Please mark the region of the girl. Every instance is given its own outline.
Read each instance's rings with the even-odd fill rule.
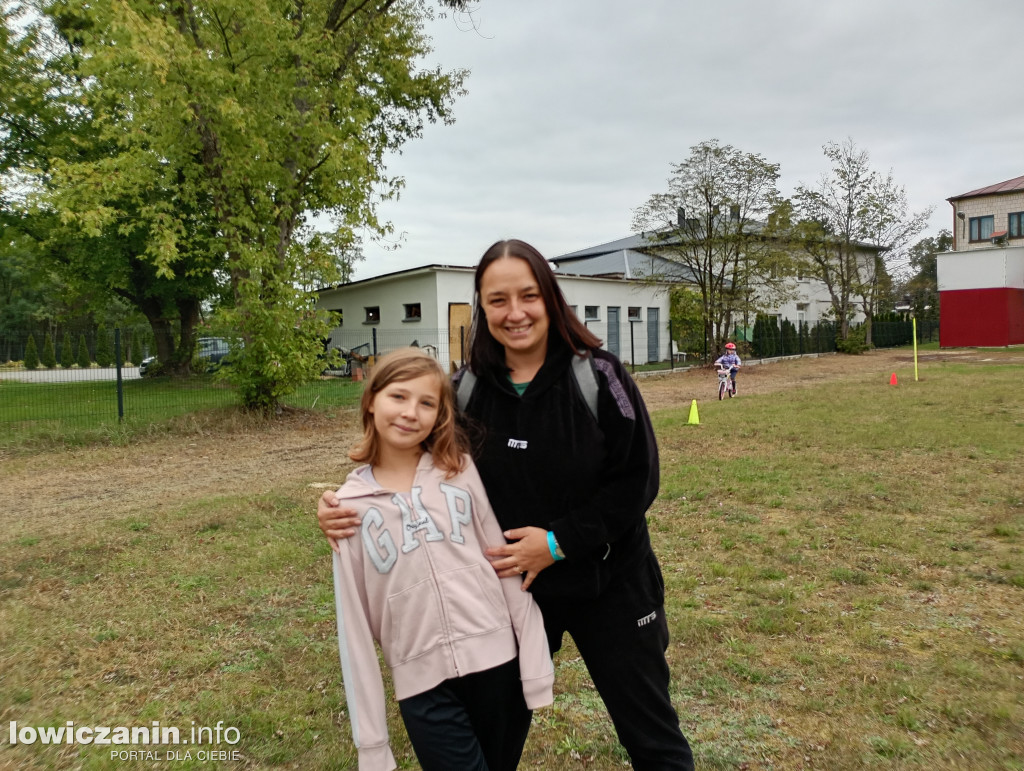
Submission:
[[[534,708],[552,703],[553,667],[539,609],[528,594],[521,592],[519,578],[499,579],[483,550],[506,543],[456,424],[452,387],[436,360],[416,348],[398,350],[380,360],[366,386],[361,403],[364,437],[349,457],[366,464],[355,469],[335,495],[362,520],[356,537],[332,543],[339,646],[350,719],[361,771],[389,770],[397,767],[388,742],[383,682],[373,641],[379,642],[390,671],[403,720],[422,769],[498,771],[517,768]]]

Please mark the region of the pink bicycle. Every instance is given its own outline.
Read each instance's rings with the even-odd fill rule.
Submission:
[[[720,367],[716,370],[719,380],[718,399],[722,401],[727,393],[730,399],[736,395],[736,384],[733,375],[738,368]]]

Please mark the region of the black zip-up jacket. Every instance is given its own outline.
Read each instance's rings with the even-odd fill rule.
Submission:
[[[592,598],[652,554],[645,514],[658,493],[659,477],[657,445],[646,408],[635,383],[616,357],[604,350],[594,350],[592,362],[599,382],[596,421],[580,392],[571,369],[571,350],[556,338],[550,338],[546,360],[522,396],[518,395],[504,373],[480,373],[465,411],[473,431],[482,432],[475,457],[487,494],[503,530],[534,525],[553,531],[566,557],[541,572],[530,588],[537,597]]]

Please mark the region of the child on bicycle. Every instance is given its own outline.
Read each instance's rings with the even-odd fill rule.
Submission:
[[[721,369],[729,368],[730,372],[731,385],[733,394],[736,395],[736,381],[738,369],[741,367],[741,361],[739,357],[736,353],[736,345],[731,342],[725,343],[725,353],[715,360],[714,364]]]
[[[531,721],[531,709],[552,703],[553,667],[540,611],[530,593],[521,591],[521,578],[499,579],[483,550],[506,543],[455,421],[456,408],[451,383],[436,360],[421,350],[407,347],[383,357],[372,371],[361,400],[363,437],[349,457],[365,464],[352,471],[336,495],[362,518],[357,537],[332,542],[339,650],[351,725],[361,771],[389,771],[397,766],[388,739],[385,691],[374,642],[378,643],[391,670],[395,696],[414,750],[423,770],[467,769],[501,771],[517,768]]]

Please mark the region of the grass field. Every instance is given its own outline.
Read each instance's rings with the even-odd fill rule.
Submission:
[[[653,412],[662,454],[662,491],[648,518],[667,584],[674,699],[701,769],[1024,769],[1024,456],[1024,406],[1021,363],[929,363],[917,384],[903,367],[898,388],[874,374],[817,380],[810,361],[792,388],[742,390],[737,400],[701,402],[699,426],[687,425],[689,397]],[[337,658],[328,552],[311,514],[327,464],[311,459],[306,473],[245,494],[209,494],[82,516],[69,504],[64,521],[20,521],[0,534],[0,768],[355,768]],[[537,712],[521,768],[621,769],[627,762],[584,667],[569,644],[557,655],[556,705]],[[24,726],[139,726],[158,721],[164,727],[235,726],[238,736],[236,762],[203,762],[192,744],[192,760],[172,764],[110,759],[112,747],[9,745],[9,722]],[[395,708],[391,714],[394,747],[402,768],[417,768]],[[767,383],[776,364],[743,376]],[[21,458],[8,473],[30,473]]]
[[[186,379],[159,377],[123,381],[120,419],[116,381],[97,381],[34,383],[0,380],[0,426],[4,430],[0,440],[0,450],[19,451],[29,448],[60,446],[80,446],[113,441],[127,442],[146,434],[174,430],[177,423],[198,412],[235,407],[239,400],[234,389],[208,375],[199,375]],[[324,378],[304,384],[283,400],[286,406],[299,409],[347,407],[358,403],[363,384],[340,378]]]

